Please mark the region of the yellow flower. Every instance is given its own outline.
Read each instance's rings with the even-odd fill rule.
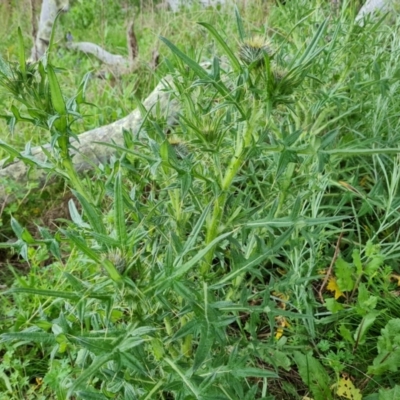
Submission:
[[[277,323],[278,328],[277,328],[275,336],[276,339],[280,339],[282,337],[284,330],[284,328],[289,327],[290,327],[290,325],[284,316],[276,316],[275,319]]]
[[[339,382],[337,386],[337,395],[343,398],[351,400],[361,400],[362,396],[360,390],[356,388],[351,380],[348,377],[344,377],[339,380]]]
[[[335,293],[334,298],[337,299],[342,296],[343,296],[343,294],[339,288],[335,277],[331,276],[329,279],[327,287],[328,290]]]

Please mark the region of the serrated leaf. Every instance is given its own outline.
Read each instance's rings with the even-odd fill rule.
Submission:
[[[345,326],[346,325],[342,325],[344,324],[340,325],[339,330],[340,335],[348,342],[352,344],[354,343],[354,341],[352,337],[352,331]]]
[[[383,264],[385,260],[383,256],[378,254],[376,255],[374,255],[370,261],[366,264],[364,271],[367,276],[373,276],[379,269]]]
[[[341,258],[337,258],[335,265],[335,273],[337,280],[337,284],[341,292],[350,291],[354,288],[353,268],[352,265],[348,263]]]
[[[380,389],[379,392],[379,400],[395,400],[400,399],[400,387],[399,385],[395,385],[393,388],[385,390],[386,389]]]
[[[202,79],[203,83],[211,83],[221,95],[225,96],[226,100],[232,102],[243,117],[247,116],[242,108],[232,96],[230,91],[222,81],[215,81],[208,75],[207,71],[203,68],[196,62],[189,57],[181,51],[174,45],[164,37],[160,37],[160,40],[164,42],[171,50],[178,57],[186,64]]]
[[[381,331],[381,335],[378,339],[377,350],[378,348],[378,356],[373,360],[373,365],[368,368],[368,374],[381,375],[388,371],[397,372],[400,367],[400,318],[396,318],[389,321],[385,327]]]
[[[364,283],[360,283],[358,287],[358,293],[357,300],[358,300],[356,308],[357,312],[362,316],[363,316],[372,310],[376,308],[378,300],[378,296],[372,296],[370,290],[368,290],[368,289]]]
[[[306,384],[313,395],[314,400],[331,400],[333,399],[329,384],[330,380],[329,376],[324,368],[319,361],[309,354],[305,354],[295,351],[294,354],[294,359],[298,367],[299,373],[304,383]]]
[[[360,255],[360,251],[358,249],[354,249],[352,254],[353,264],[354,264],[356,268],[356,272],[358,276],[361,276],[363,272],[363,268]]]
[[[285,171],[288,164],[293,163],[297,163],[298,161],[298,157],[296,152],[294,151],[285,149],[281,154],[279,158],[275,179],[278,179]]]
[[[340,311],[344,308],[342,304],[338,303],[335,299],[330,298],[326,298],[328,299],[325,299],[325,305],[328,310],[333,314],[334,314]],[[328,290],[332,290],[330,289],[327,287]],[[329,284],[328,285],[329,287]],[[336,298],[336,295],[335,296]]]

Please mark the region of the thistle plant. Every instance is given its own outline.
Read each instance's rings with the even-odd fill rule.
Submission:
[[[300,0],[271,10],[271,24],[277,20],[276,32],[290,32],[269,37],[275,51],[257,64],[243,62],[238,55],[237,41],[209,22],[199,24],[214,52],[210,69],[203,68],[199,53],[187,51],[163,38],[168,59],[163,65],[173,77],[170,90],[180,107],[179,122],[165,132],[165,117],[145,109],[140,137],[125,131],[123,145],[112,145],[115,155],[109,164],[96,171],[96,204],[77,191],[69,204],[71,219],[53,237],[43,229],[43,241],[32,238],[24,227],[12,220],[21,251],[32,266],[26,276],[17,275],[14,285],[1,293],[0,344],[0,389],[10,398],[105,399],[296,399],[305,395],[316,400],[343,398],[393,398],[398,390],[399,350],[398,290],[399,224],[399,130],[398,38],[395,33],[389,38],[374,25],[355,31],[345,12],[336,27],[325,16],[318,1]],[[247,35],[237,11],[238,42],[242,43]],[[369,53],[362,45],[373,41]],[[38,266],[46,256],[50,265]],[[228,68],[219,60],[229,59]]]
[[[84,96],[89,74],[85,76],[78,90],[76,95],[66,101],[57,78],[57,69],[51,62],[52,49],[54,40],[54,27],[48,51],[45,57],[36,62],[30,62],[26,60],[22,34],[21,29],[18,30],[19,48],[19,60],[17,64],[9,63],[0,58],[0,87],[5,95],[11,97],[14,104],[11,107],[11,114],[2,114],[1,117],[7,120],[9,127],[14,130],[17,122],[24,122],[43,129],[50,133],[50,151],[46,150],[46,160],[34,158],[30,153],[30,144],[26,143],[26,151],[20,154],[2,140],[0,146],[9,153],[11,158],[17,157],[29,165],[33,165],[37,168],[43,168],[50,172],[54,172],[68,181],[71,186],[89,200],[90,194],[75,170],[72,160],[72,141],[78,139],[72,128],[73,122],[82,117],[79,113],[79,105],[84,102]]]

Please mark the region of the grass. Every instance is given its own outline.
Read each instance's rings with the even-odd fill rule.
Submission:
[[[63,219],[57,228],[38,227],[33,236],[22,224],[26,203],[4,209],[16,242],[1,244],[15,253],[8,261],[7,288],[1,292],[0,347],[0,399],[300,399],[395,399],[399,389],[399,299],[398,295],[399,219],[399,72],[399,24],[370,20],[362,29],[353,23],[357,5],[346,1],[336,16],[325,2],[300,0],[282,6],[255,2],[247,11],[197,9],[173,15],[144,8],[136,19],[143,66],[156,41],[155,32],[163,37],[157,43],[164,59],[155,78],[144,68],[136,75],[116,82],[91,80],[85,99],[97,105],[77,104],[82,119],[71,131],[61,124],[72,116],[70,108],[59,106],[76,91],[83,76],[97,62],[59,47],[61,72],[53,75],[51,66],[45,74],[52,97],[38,126],[57,114],[59,125],[46,130],[17,123],[14,136],[3,138],[20,151],[27,139],[40,144],[55,136],[50,161],[74,193],[68,204],[71,219]],[[172,74],[175,96],[181,107],[180,122],[166,134],[163,117],[151,116],[145,121],[140,141],[126,134],[125,144],[109,164],[95,170],[89,180],[68,171],[68,147],[55,134],[72,135],[127,115],[137,102],[133,95],[144,98],[161,76]],[[123,19],[120,9],[83,8],[78,5],[61,19],[59,30],[71,30],[75,36],[124,51],[123,29],[100,29]],[[3,113],[10,112],[11,104],[26,110],[2,90]],[[213,64],[207,71],[198,64],[206,58]],[[27,266],[25,273],[11,266],[16,261]],[[10,61],[16,61],[18,48],[9,53]],[[30,193],[30,200],[37,203],[38,194]],[[54,89],[59,81],[62,95]],[[85,19],[92,22],[82,30]]]

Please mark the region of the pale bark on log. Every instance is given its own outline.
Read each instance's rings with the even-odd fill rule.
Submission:
[[[93,43],[87,42],[79,42],[75,43],[73,42],[68,43],[68,48],[86,53],[87,54],[91,54],[108,66],[113,75],[116,77],[134,72],[136,68],[138,52],[139,52],[133,22],[131,22],[127,28],[127,36],[128,58],[120,55],[115,55],[105,50],[101,47]]]
[[[36,38],[34,38],[34,44],[31,51],[31,60],[36,61],[43,56],[48,47],[54,22],[59,11],[67,12],[69,8],[69,4],[68,0],[43,0],[41,10],[38,32]]]
[[[362,24],[364,19],[366,16],[378,11],[383,12],[388,12],[392,10],[394,11],[393,7],[396,2],[400,4],[399,0],[367,0],[366,2],[360,10],[357,16],[356,17],[356,22]]]
[[[218,5],[223,5],[229,2],[232,3],[232,1],[228,0],[175,0],[166,0],[166,2],[170,8],[173,12],[178,12],[181,7],[184,6],[186,7],[191,6],[196,3],[198,3],[202,6],[207,7],[214,7]]]
[[[134,65],[128,60],[124,57],[120,55],[115,55],[105,50],[99,46],[93,43],[87,42],[81,42],[73,43],[73,42],[68,45],[69,49],[80,51],[86,54],[91,54],[102,62],[110,67],[114,75],[118,76],[132,72],[134,69]]]
[[[128,25],[127,32],[128,57],[113,54],[105,50],[96,44],[88,42],[81,42],[75,43],[70,40],[67,44],[67,48],[93,55],[103,63],[107,65],[111,73],[116,77],[134,72],[136,68],[138,51],[136,36],[134,30],[133,21]],[[67,12],[69,9],[69,0],[43,0],[41,10],[38,32],[34,41],[34,45],[31,51],[31,61],[38,61],[45,53],[48,47],[54,23],[58,12]],[[72,35],[69,34],[72,40]]]
[[[124,130],[132,132],[134,136],[138,134],[143,122],[143,116],[138,108],[127,116],[108,125],[93,129],[79,135],[79,141],[71,140],[74,150],[71,151],[74,165],[77,171],[83,172],[108,161],[110,157],[117,151],[114,148],[104,145],[113,143],[119,146],[123,146],[124,142],[123,135]],[[178,113],[178,106],[177,101],[172,98],[171,77],[167,76],[156,87],[143,103],[147,111],[156,108],[166,117],[168,125],[173,125],[176,121]],[[10,179],[21,185],[27,183],[28,179],[31,181],[37,181],[40,189],[45,185],[48,174],[46,170],[37,168],[28,174],[29,168],[24,162],[17,160],[11,163],[0,170],[0,181],[5,182]],[[46,162],[46,156],[43,149],[50,150],[50,144],[36,147],[31,150],[31,155],[41,162]],[[0,186],[0,202],[8,204],[13,201],[13,196],[8,193],[6,186]]]

